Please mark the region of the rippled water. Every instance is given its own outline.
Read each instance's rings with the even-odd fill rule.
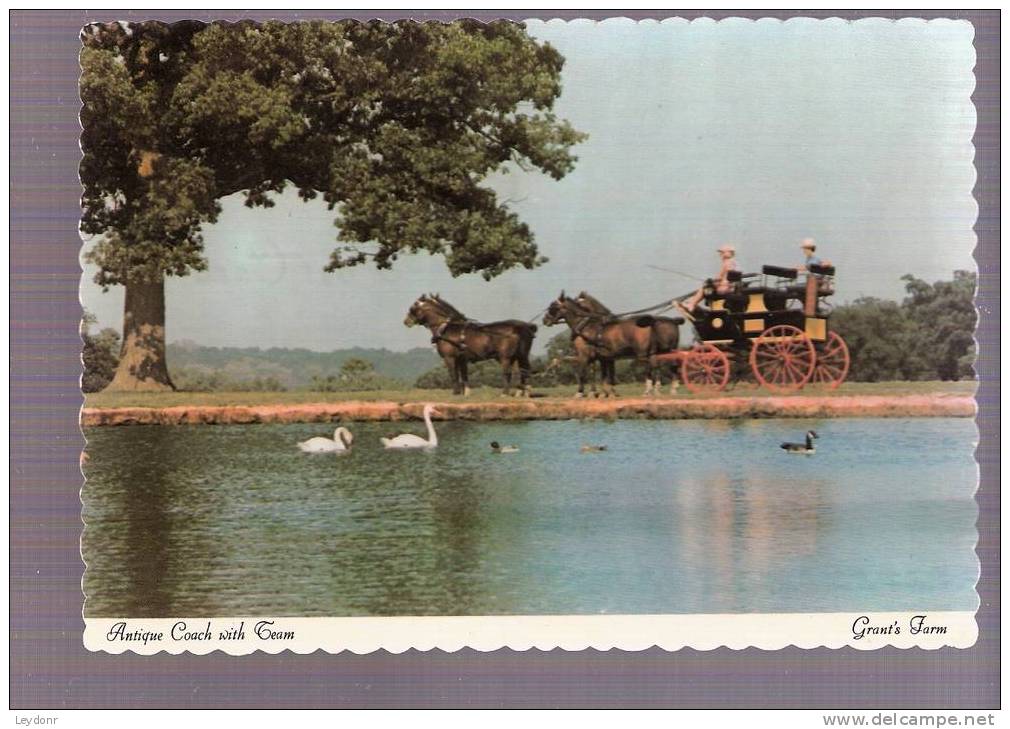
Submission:
[[[380,435],[424,428],[419,424],[352,424],[356,445],[348,455],[305,455],[294,444],[308,436],[332,433],[324,424],[90,428],[84,499],[87,614],[94,616],[312,615],[662,613],[976,609],[974,424],[969,419],[545,422],[438,425],[443,445],[431,452],[386,452],[377,441]],[[809,426],[821,434],[815,457],[789,456],[778,448],[780,440],[798,440]],[[520,446],[519,454],[492,455],[487,444],[493,440]],[[583,443],[608,445],[606,452],[580,454]]]

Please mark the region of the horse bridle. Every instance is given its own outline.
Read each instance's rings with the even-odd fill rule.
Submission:
[[[618,321],[619,317],[604,307],[603,310],[595,307],[602,307],[602,304],[594,300],[594,304],[589,304],[583,301],[587,297],[591,299],[587,294],[582,294],[570,300],[584,311],[594,316],[599,318],[603,321]]]
[[[432,304],[441,311],[441,315],[452,321],[473,322],[473,320],[463,314],[450,304],[442,299],[437,295],[424,297],[418,300],[418,303],[423,302]]]
[[[580,337],[588,343],[595,347],[602,348],[602,329],[598,331],[595,341],[585,334],[584,331],[595,319],[601,326],[603,317],[590,311],[583,307],[575,299],[567,299],[563,301],[558,301],[560,305],[568,304],[568,310],[563,310],[565,320],[569,322],[570,310],[573,307],[581,310],[582,316],[571,322],[572,331],[575,336]]]
[[[476,323],[468,319],[460,319],[449,313],[449,307],[439,299],[432,297],[427,297],[418,300],[415,305],[431,304],[436,311],[431,312],[437,317],[445,319],[432,330],[432,342],[443,341],[461,350],[467,350],[465,339],[467,327]],[[462,326],[460,337],[458,341],[443,335],[448,325],[456,323]]]

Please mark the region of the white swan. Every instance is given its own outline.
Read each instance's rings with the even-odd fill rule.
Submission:
[[[298,446],[301,451],[308,453],[321,453],[343,451],[349,450],[353,440],[353,435],[344,427],[338,427],[334,433],[333,439],[322,437],[315,437],[303,442],[299,442]]]
[[[381,442],[385,448],[392,449],[432,448],[438,446],[438,438],[431,421],[431,414],[440,414],[431,403],[424,406],[423,415],[428,434],[428,440],[414,434],[403,434],[390,438],[381,438]]]

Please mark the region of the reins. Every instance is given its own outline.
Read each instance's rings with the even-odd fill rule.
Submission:
[[[461,350],[467,350],[465,339],[468,327],[475,329],[487,336],[492,338],[507,336],[490,329],[488,324],[467,317],[449,304],[436,297],[427,297],[426,302],[434,305],[435,311],[431,312],[438,317],[443,317],[443,321],[432,328],[432,342],[443,341]],[[463,328],[458,341],[442,335],[446,328],[455,323]],[[524,324],[528,325],[532,324],[532,320],[527,320]]]
[[[675,307],[674,303],[688,298],[691,294],[688,294],[672,300],[667,300],[652,306],[636,310],[607,314],[590,310],[583,306],[573,299],[569,300],[587,317],[593,319],[597,319],[601,321],[620,319],[626,317],[654,312],[659,314]]]
[[[547,312],[550,307],[549,305],[542,309],[534,315],[526,320],[525,319],[525,323],[530,324],[535,324],[536,320],[540,318],[543,314]]]
[[[623,317],[649,313],[653,312],[657,315],[673,308],[675,304],[668,300],[655,305],[636,310],[623,312],[613,315],[616,317]],[[687,294],[672,300],[674,302],[682,301],[690,297],[693,294]]]

